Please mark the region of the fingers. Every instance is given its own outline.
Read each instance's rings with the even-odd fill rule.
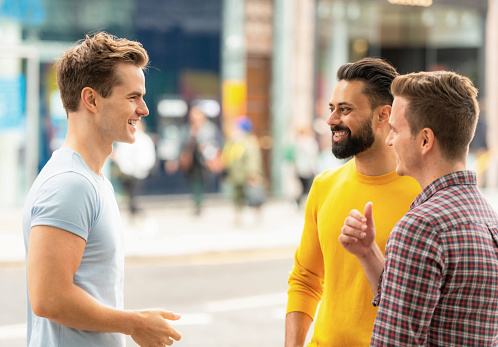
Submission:
[[[365,232],[367,228],[367,223],[366,225],[367,219],[357,210],[352,210],[349,216],[345,219],[344,226],[342,229],[342,232],[347,235],[358,237],[361,237],[361,234]]]
[[[366,234],[367,226],[367,218],[361,214],[358,210],[351,210],[349,215],[345,220],[344,225],[341,229],[340,243],[354,243],[361,239],[365,238]],[[371,203],[367,203],[365,210],[366,213],[371,215]]]
[[[140,346],[155,346],[150,342],[159,343],[162,345],[160,346],[172,345],[174,341],[178,341],[183,337],[176,329],[172,327],[169,321],[173,320],[177,320],[181,317],[179,314],[160,309],[150,310],[140,311],[140,315],[143,321],[141,324],[141,328],[136,331],[132,336],[133,340]]]
[[[365,206],[364,211],[364,217],[366,218],[366,222],[368,227],[372,227],[374,226],[373,213],[373,204],[372,202],[368,202]]]
[[[181,316],[180,314],[168,311],[163,310],[160,312],[161,316],[165,319],[172,320],[177,320],[181,318]]]
[[[347,235],[343,233],[342,232],[340,236],[339,234],[339,242],[340,242],[342,246],[346,247],[357,242],[358,240],[358,238]]]
[[[173,342],[173,340],[178,341],[182,338],[182,335],[176,330],[172,328],[172,329],[170,333],[170,338],[172,344]]]
[[[168,324],[169,328],[169,337],[170,343],[165,343],[170,346],[173,342],[173,340],[178,341],[181,339],[182,335],[175,329]],[[169,311],[161,310],[160,313],[163,318],[169,320],[177,320],[181,318],[181,314],[175,313]]]
[[[347,242],[355,242],[359,239],[361,239],[365,238],[366,234],[364,230],[366,230],[366,225],[361,223],[359,227],[350,226],[352,225],[347,225],[347,219],[344,226],[341,229],[341,235],[343,240]],[[350,223],[356,224],[354,221]]]

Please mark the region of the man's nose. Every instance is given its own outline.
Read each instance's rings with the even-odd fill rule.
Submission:
[[[142,102],[137,109],[137,113],[141,116],[144,117],[148,115],[149,114],[149,110],[144,100],[142,100]]]
[[[332,110],[330,115],[327,121],[327,124],[330,126],[335,126],[341,124],[341,119],[337,111],[336,110]]]

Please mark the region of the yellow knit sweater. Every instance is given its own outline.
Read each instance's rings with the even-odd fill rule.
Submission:
[[[353,208],[362,212],[366,203],[372,200],[376,233],[376,241],[383,253],[390,232],[399,219],[409,210],[409,206],[421,189],[418,183],[411,177],[400,177],[394,172],[380,176],[366,176],[356,172],[355,160],[351,160],[339,169],[326,171],[316,177],[308,197],[305,215],[305,223],[301,242],[295,254],[295,262],[289,280],[287,312],[300,311],[314,317],[318,304],[322,301],[315,320],[312,341],[308,346],[344,346],[348,347],[368,346],[377,309],[371,305],[373,294],[359,262],[355,257],[342,248],[338,240],[345,219]]]

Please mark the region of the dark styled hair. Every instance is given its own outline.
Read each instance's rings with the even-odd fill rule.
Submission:
[[[369,98],[372,110],[381,105],[392,105],[393,99],[390,90],[391,83],[398,74],[395,68],[389,63],[387,61],[380,58],[372,58],[368,57],[360,60],[354,63],[348,63],[343,65],[338,69],[337,76],[338,80],[354,81],[359,80],[364,82],[364,90],[361,92]]]
[[[469,78],[465,77],[453,72],[445,71],[436,72],[421,72],[398,76],[393,83],[391,89],[394,96],[407,99],[409,104],[404,113],[413,135],[425,128],[430,128],[434,133],[444,157],[450,161],[461,160],[466,157],[469,145],[474,135],[479,113],[479,105],[477,99],[478,92]]]
[[[120,78],[115,73],[116,66],[120,63],[129,63],[144,69],[148,66],[149,59],[146,51],[139,42],[118,38],[110,34],[103,32],[99,32],[92,35],[86,35],[85,39],[79,41],[70,49],[64,52],[57,64],[57,85],[60,91],[62,101],[66,112],[74,112],[78,110],[79,105],[81,98],[81,91],[86,87],[90,87],[97,91],[102,97],[106,98],[111,94],[113,87],[120,84]]]

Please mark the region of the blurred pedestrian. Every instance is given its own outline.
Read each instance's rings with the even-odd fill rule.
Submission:
[[[222,171],[221,158],[221,150],[224,142],[222,133],[218,126],[214,123],[210,121],[200,106],[195,105],[189,110],[188,117],[188,123],[181,130],[179,146],[179,159],[166,162],[166,170],[169,172],[175,172],[179,167],[189,180],[190,187],[194,203],[194,211],[195,215],[201,215],[205,189],[205,184],[210,175],[218,174]]]
[[[311,187],[314,178],[317,173],[317,164],[319,149],[317,141],[312,130],[307,127],[301,127],[298,131],[295,141],[294,152],[294,163],[296,174],[301,186],[301,190],[296,198],[296,203],[299,208],[304,200],[305,201]]]
[[[223,149],[222,157],[226,172],[227,178],[233,189],[233,200],[235,208],[235,223],[240,224],[243,207],[247,205],[253,208],[256,213],[256,220],[260,220],[260,211],[265,199],[265,191],[263,175],[263,169],[261,149],[257,139],[253,132],[253,124],[249,117],[245,116],[241,116],[236,119],[229,139]]]
[[[132,220],[141,210],[138,205],[137,198],[140,191],[142,181],[149,176],[151,171],[154,167],[156,162],[156,155],[155,146],[153,140],[145,131],[145,126],[144,122],[138,122],[136,125],[135,142],[133,144],[121,142],[118,142],[113,153],[113,158],[118,167],[119,171],[118,177],[128,200],[128,207]]]
[[[410,204],[421,188],[413,178],[397,176],[395,152],[384,143],[390,131],[389,122],[392,100],[390,85],[397,73],[393,66],[380,59],[366,58],[354,63],[344,64],[337,72],[338,81],[329,103],[330,115],[328,122],[332,135],[332,152],[337,158],[344,159],[353,156],[352,160],[335,170],[324,171],[315,178],[307,200],[303,235],[295,256],[295,262],[289,280],[285,338],[287,346],[303,346],[310,326],[319,305],[310,346],[365,346],[369,343],[376,311],[368,298],[370,288],[358,261],[344,250],[337,241],[346,217],[352,209],[361,207],[368,201],[375,201],[377,222],[382,233],[378,241],[383,249],[389,232],[397,221],[408,211]]]
[[[140,43],[99,32],[85,38],[63,54],[57,65],[57,82],[68,121],[68,131],[62,147],[55,151],[34,182],[27,197],[23,212],[23,229],[26,254],[27,282],[27,346],[125,346],[125,334],[130,335],[139,346],[170,345],[182,336],[166,321],[180,318],[177,314],[160,309],[148,310],[124,310],[123,295],[124,249],[121,219],[111,183],[102,173],[102,167],[112,151],[114,141],[134,143],[137,125],[149,112],[144,100],[145,84],[144,70],[148,64],[148,55]]]
[[[394,100],[390,124],[392,129],[386,141],[396,152],[396,171],[401,175],[409,175],[418,181],[423,190],[412,203],[410,210],[396,225],[389,237],[384,255],[375,242],[376,217],[372,215],[372,203],[366,203],[363,216],[358,210],[353,210],[345,222],[340,241],[344,248],[357,256],[375,294],[373,305],[379,305],[370,346],[496,346],[498,337],[498,215],[477,187],[476,173],[466,170],[467,156],[478,118],[477,90],[469,79],[450,71],[413,73],[397,77],[392,84]],[[382,207],[376,203],[374,210]]]

